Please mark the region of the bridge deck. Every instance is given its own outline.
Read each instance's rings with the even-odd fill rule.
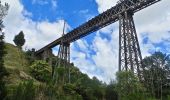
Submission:
[[[51,43],[42,48],[36,52],[36,56],[37,55],[41,53],[46,49],[55,47],[55,46],[60,44],[61,43],[61,39],[64,43],[70,43],[75,41],[87,35],[104,27],[119,20],[119,15],[124,12],[127,11],[132,11],[130,12],[134,13],[153,4],[162,0],[122,0],[113,7],[95,17],[83,24],[71,31],[62,37],[61,37],[58,39],[57,39]]]

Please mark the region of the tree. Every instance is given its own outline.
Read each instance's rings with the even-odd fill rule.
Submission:
[[[24,35],[23,31],[19,31],[21,32],[13,38],[15,39],[13,40],[15,44],[16,44],[19,49],[17,50],[20,51],[18,50],[23,48],[22,47],[25,43]],[[23,55],[19,54],[21,59],[23,59],[23,57],[21,56]],[[22,60],[21,64],[22,63],[23,66],[23,60]]]
[[[162,96],[165,96],[169,94],[170,93],[170,86],[167,85],[170,84],[168,81],[170,80],[170,59],[169,55],[165,54],[164,54],[161,52],[156,52],[150,56],[144,58],[142,62],[143,62],[144,73],[143,77],[144,75],[144,80],[145,86],[152,95],[153,96],[158,98],[162,98]],[[169,90],[167,90],[168,88]]]
[[[8,74],[5,67],[4,66],[4,59],[3,59],[6,53],[5,48],[5,44],[3,40],[4,38],[4,33],[1,31],[2,34],[0,34],[0,98],[3,98],[1,99],[5,98],[6,94],[5,83],[3,79],[4,77],[8,75]]]
[[[23,31],[20,31],[19,34],[14,37],[14,40],[13,40],[16,45],[21,49],[22,47],[25,43],[24,35]]]
[[[105,96],[106,100],[118,100],[118,93],[116,91],[116,83],[112,81],[111,81],[109,85],[107,85],[105,92]]]
[[[6,96],[6,89],[4,79],[4,77],[8,75],[8,74],[5,67],[4,66],[4,59],[3,59],[6,53],[5,49],[4,36],[4,32],[2,32],[3,27],[4,29],[3,21],[2,22],[3,16],[4,18],[7,13],[9,8],[9,6],[6,2],[4,7],[1,3],[1,0],[0,3],[0,7],[1,5],[0,12],[1,12],[0,15],[1,19],[0,20],[0,96],[1,100],[3,100]]]
[[[117,93],[118,91],[119,99],[124,100],[145,100],[143,93],[144,89],[142,86],[142,85],[139,81],[136,75],[134,75],[134,73],[130,71],[121,71],[123,72],[119,72],[116,74],[117,78],[117,83],[118,81],[116,88]]]
[[[29,65],[33,63],[35,60],[35,49],[34,48],[30,49],[32,50],[28,49],[25,54],[26,56],[27,61],[28,59]]]

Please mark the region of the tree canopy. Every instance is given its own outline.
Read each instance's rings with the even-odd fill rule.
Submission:
[[[4,77],[8,75],[7,71],[4,65],[4,57],[6,53],[5,48],[4,38],[4,34],[1,30],[0,32],[3,34],[0,34],[0,97],[1,99],[5,98],[6,94],[5,83],[3,79]]]
[[[16,45],[20,48],[23,48],[21,47],[25,44],[25,40],[23,31],[20,31],[19,34],[14,37],[14,40],[13,40]]]
[[[161,52],[156,52],[150,56],[144,58],[143,60],[144,76],[144,80],[145,80],[144,82],[145,86],[152,95],[153,96],[158,98],[162,98],[162,95],[168,95],[169,92],[165,89],[170,89],[169,87],[170,83],[170,59],[169,55],[165,54]]]

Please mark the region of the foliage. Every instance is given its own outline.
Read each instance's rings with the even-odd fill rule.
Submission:
[[[63,87],[63,89],[66,94],[70,94],[71,95],[75,94],[75,86],[73,84],[68,83],[67,85],[66,83]]]
[[[116,74],[118,83],[117,82],[116,91],[118,92],[119,96],[120,99],[123,100],[144,100],[144,95],[142,94],[144,89],[138,80],[138,78],[132,73],[134,72],[128,71],[121,71],[123,72],[119,72]]]
[[[36,79],[43,82],[48,82],[51,78],[51,70],[49,66],[45,61],[38,60],[34,62],[30,67],[30,71],[32,76]]]
[[[170,95],[168,95],[167,98],[167,100],[170,100]]]
[[[118,100],[118,93],[116,91],[116,83],[112,82],[109,82],[111,83],[107,85],[105,92],[105,96],[106,100]]]
[[[36,88],[34,84],[33,85],[33,80],[30,80],[22,82],[15,88],[17,89],[14,89],[13,94],[11,98],[11,100],[34,100],[35,98]]]
[[[24,35],[23,31],[19,31],[21,32],[13,38],[15,39],[13,40],[16,45],[20,48],[22,48],[22,47],[25,43]]]
[[[34,53],[35,55],[35,49],[33,47],[30,51],[30,49],[26,51],[25,55],[26,53],[26,59],[28,60],[29,64],[32,64],[35,60]]]
[[[170,77],[170,59],[169,55],[165,54],[164,54],[161,52],[156,52],[150,56],[143,59],[144,76],[145,82],[144,81],[145,85],[145,86],[152,95],[153,96],[159,98],[161,98],[161,95],[165,96],[168,95],[170,88],[167,87],[167,85],[170,84],[168,81],[169,81],[168,77]],[[160,92],[162,89],[162,93]],[[168,91],[166,90],[169,89]]]
[[[56,68],[58,76],[57,78],[59,79],[57,79],[59,83],[64,84],[65,79],[64,81],[65,77],[65,71],[66,71],[64,67],[60,67]]]
[[[4,65],[4,59],[3,59],[6,53],[5,48],[5,44],[3,40],[4,38],[4,34],[3,34],[1,35],[0,36],[0,80],[2,80],[2,79],[6,74],[7,73],[5,68]]]
[[[5,48],[5,44],[3,40],[4,38],[4,34],[3,32],[1,36],[0,34],[0,98],[4,99],[6,95],[6,91],[4,79],[3,78],[8,75],[6,68],[4,66],[4,57],[6,53]]]
[[[92,81],[86,74],[83,74],[79,72],[74,71],[78,74],[78,77],[75,83],[76,88],[75,89],[76,93],[77,93],[82,96],[83,100],[97,100],[95,99],[101,100],[104,96],[104,88],[103,90],[104,86],[103,87],[102,83],[99,82],[98,79],[94,78],[93,79]],[[74,77],[73,75],[70,76]]]

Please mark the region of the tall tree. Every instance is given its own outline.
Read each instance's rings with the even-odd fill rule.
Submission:
[[[3,59],[5,54],[6,54],[5,48],[5,44],[3,40],[4,38],[4,34],[1,29],[0,27],[0,98],[3,99],[5,98],[6,94],[5,83],[3,79],[4,77],[8,75],[8,74],[5,67],[4,66],[4,59]]]
[[[14,40],[13,40],[16,45],[21,49],[24,44],[25,44],[25,40],[23,31],[20,31],[19,34],[14,37]]]
[[[167,87],[170,87],[170,86],[167,85],[170,84],[168,81],[170,80],[170,59],[169,55],[165,54],[164,54],[161,52],[156,52],[150,56],[147,57],[143,59],[144,76],[144,78],[145,82],[144,82],[146,87],[150,93],[154,96],[158,98],[162,98],[163,95],[168,95],[166,94],[170,93],[170,89],[169,91],[166,91]]]
[[[6,90],[5,86],[4,77],[8,75],[8,74],[4,66],[4,56],[6,53],[5,49],[4,36],[4,32],[2,32],[2,30],[4,27],[3,23],[2,25],[3,21],[2,20],[5,16],[5,14],[6,16],[9,8],[9,6],[6,2],[4,6],[1,4],[1,0],[0,2],[0,7],[1,5],[0,10],[0,99],[3,100],[4,100],[4,99],[6,96]]]
[[[116,91],[116,83],[113,81],[111,81],[109,85],[107,85],[105,92],[105,96],[106,100],[118,100],[118,93]]]
[[[134,73],[130,71],[121,71],[123,72],[119,72],[116,74],[118,83],[117,82],[116,91],[118,92],[119,98],[121,100],[145,100],[143,93],[144,89],[142,86],[142,85],[139,81],[136,75],[134,75]]]

